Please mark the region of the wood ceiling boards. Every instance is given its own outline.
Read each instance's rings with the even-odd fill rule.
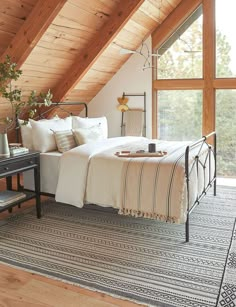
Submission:
[[[76,0],[1,0],[0,34],[2,38],[0,45],[1,55],[9,53],[21,63],[20,55],[24,62],[21,67],[23,74],[17,84],[27,96],[32,89],[39,91],[46,91],[49,87],[55,95],[55,100],[74,101],[84,101],[89,102],[113,76],[128,59],[130,55],[119,55],[120,47],[136,49],[140,46],[142,40],[148,37],[166,18],[182,0],[179,0]],[[19,46],[20,31],[24,31],[23,25],[34,37],[30,37],[30,43],[27,50],[24,38]],[[41,17],[35,13],[36,7],[45,4],[46,15],[44,26]],[[26,51],[20,51],[25,45]],[[46,19],[51,21],[47,25]],[[8,48],[12,42],[12,48]],[[26,54],[25,59],[22,55]]]

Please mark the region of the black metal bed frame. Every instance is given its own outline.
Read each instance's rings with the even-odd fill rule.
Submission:
[[[51,103],[51,104],[48,109],[41,113],[39,109],[39,116],[40,118],[44,117],[44,115],[56,108],[58,108],[67,113],[71,115],[75,115],[73,113],[69,111],[64,109],[62,106],[74,106],[83,105],[85,109],[85,115],[87,118],[88,114],[88,107],[86,103],[84,102],[59,102],[61,103],[56,102],[55,103]]]
[[[185,174],[186,178],[187,196],[187,217],[185,225],[185,232],[186,242],[189,242],[190,215],[194,209],[196,207],[207,192],[209,188],[211,188],[214,184],[214,196],[216,196],[216,153],[217,147],[216,149],[217,144],[216,139],[216,132],[211,132],[213,133],[208,134],[192,144],[186,147],[185,154]],[[190,177],[194,167],[196,167],[197,171],[197,177],[199,172],[199,168],[202,167],[204,172],[204,181],[205,179],[205,173],[207,166],[207,162],[209,169],[208,178],[209,178],[208,182],[204,182],[204,186],[203,190],[200,195],[197,196],[193,204],[190,204],[190,187],[189,185]],[[198,158],[205,148],[203,149],[204,144],[206,144],[208,148],[207,154],[204,163]],[[190,168],[190,155],[191,151],[195,149],[196,147],[200,147],[197,153],[194,158],[194,161],[192,162]],[[212,153],[214,158],[214,173],[212,178],[211,164],[212,160]],[[213,136],[213,145],[207,144],[207,140]]]
[[[186,179],[187,199],[187,216],[185,224],[185,234],[186,242],[189,242],[190,232],[189,230],[190,226],[190,215],[196,206],[200,203],[201,199],[205,196],[208,190],[214,185],[214,197],[216,194],[216,153],[217,147],[216,136],[216,132],[212,132],[186,147],[185,154],[185,175]],[[208,178],[209,178],[208,183],[204,182],[204,186],[203,190],[200,195],[199,194],[193,203],[194,204],[190,204],[190,187],[189,185],[190,177],[194,167],[198,168],[197,169],[197,177],[199,168],[202,167],[205,175],[206,167],[208,162],[208,171],[209,169]],[[52,103],[50,107],[46,110],[38,115],[38,118],[43,118],[45,114],[51,111],[55,108],[59,108],[71,115],[75,115],[62,107],[63,106],[72,106],[83,105],[85,108],[85,116],[88,117],[88,105],[84,102],[75,102],[71,103],[63,102],[61,103]],[[205,151],[204,144],[207,145],[208,151],[204,163],[199,159],[200,154]],[[142,94],[122,94],[125,96],[144,96],[144,110],[146,113],[146,93]],[[197,147],[199,148],[197,154],[194,158],[193,162],[190,163],[190,152]],[[19,143],[19,127],[18,118],[16,115],[16,139]],[[214,158],[214,173],[212,178],[211,167],[212,153]],[[213,144],[211,145],[206,142],[212,137],[213,139]],[[50,196],[56,196],[49,193],[42,193],[40,194]],[[20,186],[20,180],[18,175],[17,182]],[[146,115],[144,124],[146,128]]]

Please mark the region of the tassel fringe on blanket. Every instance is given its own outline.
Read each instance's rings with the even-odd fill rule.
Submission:
[[[122,215],[130,216],[138,218],[139,217],[145,218],[154,219],[162,221],[165,221],[171,223],[177,223],[178,221],[178,219],[174,217],[169,217],[164,215],[156,214],[158,213],[145,212],[137,210],[130,209],[124,208],[123,208],[119,210],[119,214]]]

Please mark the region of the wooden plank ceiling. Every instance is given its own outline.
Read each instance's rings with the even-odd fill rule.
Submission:
[[[120,47],[137,49],[143,40],[147,38],[167,17],[182,0],[37,0],[1,0],[0,31],[0,46],[1,60],[3,60],[6,54],[10,54],[24,72],[17,84],[23,91],[24,95],[28,95],[31,90],[46,91],[50,88],[56,101],[82,101],[89,102],[102,88],[122,66],[126,62],[130,55],[119,55]]]

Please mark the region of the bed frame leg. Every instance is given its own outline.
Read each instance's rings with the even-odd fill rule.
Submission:
[[[214,186],[214,196],[216,196],[216,179],[215,177]]]
[[[189,242],[189,212],[187,215],[187,219],[185,225],[185,234],[186,240],[185,241],[186,243]]]

